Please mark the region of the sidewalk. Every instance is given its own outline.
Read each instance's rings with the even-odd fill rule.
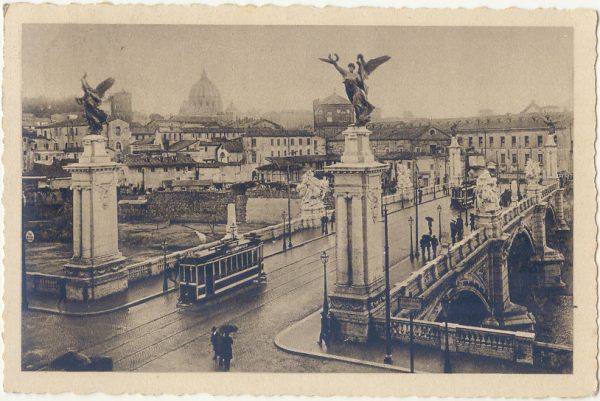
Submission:
[[[381,339],[366,344],[337,342],[330,344],[329,349],[325,345],[319,346],[318,341],[320,330],[320,318],[321,308],[302,320],[287,328],[275,337],[275,346],[286,352],[315,358],[345,362],[380,368],[402,373],[410,373],[409,348],[407,344],[394,343],[392,348],[393,365],[382,364],[385,354],[385,343]],[[517,365],[512,362],[464,354],[451,353],[450,358],[453,373],[546,373],[529,366]],[[415,345],[414,352],[414,359],[415,373],[443,373],[444,354],[441,350]]]
[[[58,302],[56,296],[28,293],[28,299],[29,309],[35,311],[73,316],[88,316],[104,314],[131,307],[177,290],[177,286],[172,281],[168,281],[169,289],[163,293],[163,276],[159,275],[130,283],[127,291],[90,302]],[[320,227],[300,231],[292,234],[292,240],[294,249],[321,238]],[[265,243],[264,248],[265,258],[282,253],[281,238],[280,239]]]

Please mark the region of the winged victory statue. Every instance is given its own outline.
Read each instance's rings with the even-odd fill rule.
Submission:
[[[87,74],[84,74],[81,81],[84,94],[81,98],[76,98],[77,102],[84,107],[85,116],[89,126],[90,134],[99,134],[102,130],[103,125],[105,124],[108,118],[107,114],[102,110],[100,108],[104,95],[113,85],[115,81],[113,78],[108,78],[103,81],[94,88],[87,82]]]
[[[347,97],[354,107],[355,115],[355,126],[365,126],[370,120],[370,116],[375,108],[368,100],[368,87],[365,82],[373,71],[382,64],[388,61],[390,57],[386,55],[372,59],[366,62],[362,54],[357,55],[356,64],[352,63],[348,63],[348,71],[338,65],[339,55],[335,54],[329,54],[328,58],[318,58],[322,61],[333,65],[338,72],[342,75]],[[358,65],[358,70],[356,71]]]

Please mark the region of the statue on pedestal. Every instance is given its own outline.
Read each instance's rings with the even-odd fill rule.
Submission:
[[[478,209],[488,212],[493,212],[499,209],[500,192],[498,187],[496,178],[491,177],[489,171],[485,170],[477,179],[476,187],[477,201]]]
[[[525,175],[527,182],[528,186],[534,186],[538,185],[540,179],[541,173],[541,169],[539,163],[530,158],[527,163],[525,169]]]
[[[99,134],[102,130],[103,126],[106,122],[108,118],[107,114],[102,110],[100,108],[104,95],[113,85],[115,81],[111,78],[106,79],[96,86],[96,88],[92,88],[86,80],[88,74],[84,74],[81,81],[84,94],[81,98],[76,98],[77,103],[84,107],[85,116],[89,126],[90,134]]]
[[[410,176],[410,172],[405,164],[398,165],[397,182],[397,191],[403,199],[407,199],[405,197],[407,190],[409,194],[412,187],[412,182]]]
[[[329,183],[326,178],[320,179],[316,178],[313,171],[309,170],[304,174],[300,183],[297,188],[302,198],[302,209],[305,210],[319,209],[324,207],[323,200],[326,195],[329,191]]]
[[[370,115],[375,108],[368,100],[368,88],[365,82],[370,74],[380,65],[389,60],[390,56],[383,56],[372,59],[366,63],[362,54],[358,54],[356,64],[352,63],[348,63],[348,70],[344,69],[337,64],[339,57],[335,52],[333,55],[329,54],[328,58],[318,58],[322,61],[333,65],[343,78],[347,95],[355,110],[355,124],[357,127],[364,126],[370,121]],[[355,72],[356,66],[358,64],[358,72]]]
[[[550,135],[554,135],[556,131],[556,122],[552,120],[550,116],[546,114],[545,116],[544,114],[544,122],[548,127],[549,133]]]

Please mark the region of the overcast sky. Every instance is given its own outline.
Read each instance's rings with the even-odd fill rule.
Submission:
[[[339,54],[342,65],[355,60],[357,53],[363,53],[367,59],[386,54],[392,58],[371,75],[369,97],[374,106],[381,108],[384,116],[401,116],[405,109],[420,117],[452,117],[476,115],[479,109],[491,109],[496,113],[519,112],[533,99],[539,104],[572,108],[573,64],[572,31],[567,28],[358,27],[324,26],[210,26],[122,25],[25,25],[23,29],[23,97],[43,96],[57,98],[80,94],[79,78],[86,71],[92,85],[109,76],[117,79],[112,91],[124,89],[133,94],[134,110],[146,113],[176,114],[193,84],[200,78],[203,68],[221,93],[225,108],[231,101],[243,111],[255,107],[262,111],[289,109],[312,109],[312,99],[328,96],[335,88],[339,94],[345,94],[341,78],[332,66],[316,60],[333,52]]]

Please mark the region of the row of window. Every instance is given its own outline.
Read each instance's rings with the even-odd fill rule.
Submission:
[[[537,147],[542,147],[544,144],[544,135],[537,135]],[[488,142],[487,146],[491,147],[495,147],[495,136],[487,136]],[[512,147],[518,146],[518,137],[513,135],[514,136],[510,136],[510,143]],[[530,136],[526,135],[523,138],[523,143],[525,147],[531,146]],[[478,147],[484,147],[484,136],[480,136],[476,138]],[[499,139],[500,140],[499,145],[501,147],[506,147],[506,136],[500,136]],[[475,137],[471,136],[467,136],[468,143],[468,147],[473,147],[474,143]],[[458,141],[460,145],[463,145],[463,137],[458,137]]]
[[[296,152],[297,151],[290,151],[290,155],[298,155],[302,156],[303,155],[303,151],[304,150],[300,149]],[[280,157],[282,156],[282,152],[279,150],[277,150],[277,156]],[[312,150],[308,149],[306,151],[306,155],[311,155],[311,151]],[[271,157],[275,157],[275,151],[271,150]],[[286,150],[285,151],[284,149],[283,154],[284,157],[288,156],[288,154]],[[253,152],[253,162],[255,162],[256,155]]]
[[[188,166],[184,166],[176,166],[174,171],[181,172],[188,172],[192,170]],[[172,171],[172,168],[168,167],[164,167],[162,168],[163,172],[167,172]],[[145,170],[141,167],[136,169],[140,173],[141,173]],[[150,172],[154,172],[156,171],[156,167],[150,167]]]
[[[511,164],[515,165],[518,164],[518,157],[516,153],[510,154],[511,158]],[[501,166],[506,164],[506,155],[504,154],[500,154],[500,158],[499,162]],[[539,153],[537,156],[538,161],[541,165],[543,162],[543,154]],[[531,156],[529,156],[531,155],[526,153],[525,156],[525,165],[528,162]]]
[[[275,146],[275,142],[276,142],[276,146],[281,146],[281,138],[276,138],[278,139],[271,138],[270,142],[271,146]],[[295,146],[295,138],[290,138],[290,146]],[[303,144],[303,138],[298,138],[298,145],[302,146]],[[305,142],[307,146],[311,144],[311,138],[304,138],[307,140]],[[256,146],[256,139],[252,138],[251,146],[254,147]],[[283,145],[287,147],[287,138],[283,138]]]
[[[183,266],[182,281],[188,283],[196,283],[200,285],[205,284],[205,270],[207,269],[212,270],[213,276],[215,280],[227,276],[254,266],[258,263],[258,253],[256,249],[251,251],[246,251],[218,261],[204,265],[191,267],[189,266]]]

